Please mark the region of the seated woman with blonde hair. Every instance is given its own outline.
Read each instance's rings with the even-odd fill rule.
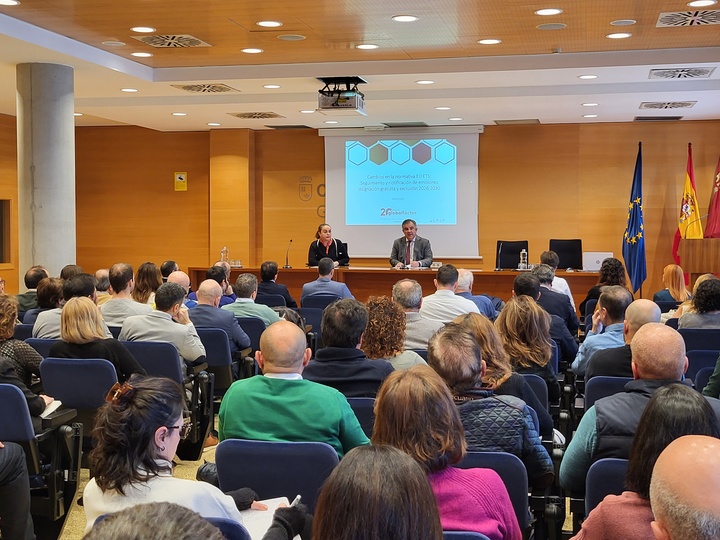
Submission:
[[[684,275],[682,268],[675,264],[669,264],[663,270],[662,280],[665,287],[663,290],[659,291],[653,295],[653,301],[657,302],[661,301],[666,302],[684,302],[692,297],[691,293],[686,289]]]
[[[407,369],[415,365],[423,365],[427,364],[417,353],[411,350],[404,350],[406,316],[401,307],[386,296],[370,296],[366,304],[369,314],[368,324],[362,337],[361,348],[368,358],[374,360],[382,359],[389,362],[397,370]]]

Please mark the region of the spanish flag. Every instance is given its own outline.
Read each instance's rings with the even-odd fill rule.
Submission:
[[[703,231],[701,221],[701,216],[697,200],[693,166],[692,157],[692,147],[690,142],[688,145],[688,157],[685,180],[678,224],[678,228],[674,237],[672,252],[675,263],[680,265],[680,260],[678,251],[679,247],[680,239],[698,239],[703,238]]]

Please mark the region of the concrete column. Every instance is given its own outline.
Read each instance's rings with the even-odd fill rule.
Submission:
[[[36,264],[45,266],[51,275],[57,276],[63,266],[76,262],[75,162],[74,113],[74,74],[71,66],[45,63],[26,63],[17,65],[17,109],[19,264],[20,284],[27,268]]]

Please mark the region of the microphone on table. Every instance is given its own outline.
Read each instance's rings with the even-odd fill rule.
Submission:
[[[292,244],[293,240],[291,239],[290,238],[289,243],[286,252],[286,256],[285,265],[282,267],[285,269],[289,269],[293,268],[289,265],[289,250]]]
[[[501,260],[501,256],[503,244],[503,241],[500,241],[498,246],[497,259],[497,265],[495,269],[495,271],[500,271],[502,270],[500,266]]]

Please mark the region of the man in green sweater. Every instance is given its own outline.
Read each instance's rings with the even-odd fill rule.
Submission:
[[[297,325],[284,321],[280,321],[268,327],[263,333],[260,340],[260,350],[256,354],[256,359],[264,375],[236,381],[231,386],[223,398],[219,413],[219,440],[234,438],[269,441],[322,442],[330,444],[341,457],[353,447],[370,443],[343,394],[333,388],[302,379],[302,371],[310,360],[311,350],[306,347],[306,337]]]

